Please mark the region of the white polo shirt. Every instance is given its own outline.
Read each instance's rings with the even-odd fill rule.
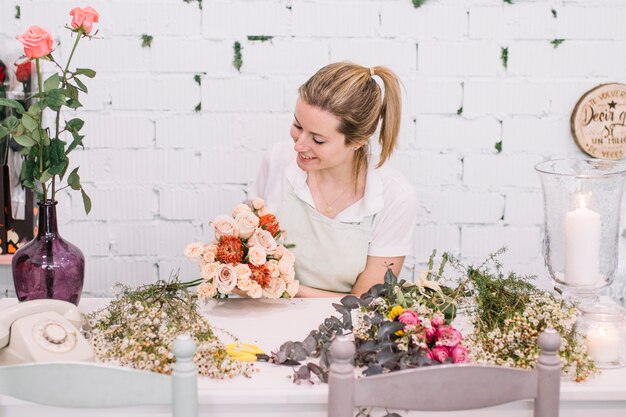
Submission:
[[[412,253],[417,211],[417,200],[414,188],[402,175],[393,168],[386,165],[376,169],[374,163],[369,162],[364,197],[338,214],[334,220],[347,223],[359,223],[366,217],[374,215],[368,252],[368,256],[385,257],[407,256]],[[296,162],[297,153],[293,150],[293,141],[277,143],[264,157],[251,197],[260,197],[264,199],[268,208],[274,212],[278,211],[285,195],[289,191],[286,187],[285,176],[297,197],[315,209],[314,201],[306,181],[307,173],[299,168]]]

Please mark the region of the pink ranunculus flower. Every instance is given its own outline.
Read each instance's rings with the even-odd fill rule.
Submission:
[[[457,330],[451,326],[447,325],[442,325],[437,330],[437,340],[435,344],[448,347],[453,348],[457,346],[461,342],[463,338],[462,334]]]
[[[217,287],[218,291],[223,294],[230,294],[236,285],[237,281],[237,275],[235,269],[232,265],[228,264],[220,264],[217,270],[217,273],[214,282]]]
[[[51,52],[53,44],[52,36],[48,30],[38,26],[32,26],[27,29],[25,33],[16,37],[23,44],[24,50],[24,54],[30,59],[43,57],[47,55]]]
[[[81,28],[87,35],[91,32],[93,24],[99,22],[99,14],[96,10],[91,7],[79,8],[81,7],[77,7],[73,9],[68,13],[72,16],[72,20],[71,24],[72,28],[77,30]]]
[[[235,269],[238,279],[246,278],[250,278],[252,273],[248,265],[246,264],[240,264],[236,266],[235,265]]]
[[[216,277],[219,267],[221,264],[218,262],[210,262],[205,264],[204,264],[201,269],[201,274],[202,278],[206,281],[211,281]]]
[[[442,363],[449,357],[448,349],[446,347],[442,346],[435,346],[428,354],[429,358],[430,358],[439,362]]]
[[[420,324],[420,320],[417,313],[411,310],[407,309],[402,312],[398,318],[399,319],[397,320],[406,325],[412,325],[414,326]]]
[[[459,344],[460,345],[458,345],[452,349],[451,354],[453,361],[453,363],[465,363],[469,362],[469,357],[468,350],[466,347]]]
[[[218,239],[224,236],[233,236],[238,237],[239,232],[235,221],[232,217],[225,215],[219,215],[209,224],[214,228],[216,239]]]
[[[431,319],[431,325],[434,327],[438,327],[444,324],[445,320],[445,318],[443,314],[439,313],[435,313]]]
[[[248,277],[238,277],[237,284],[237,288],[244,292],[248,292],[251,288],[253,281]]]

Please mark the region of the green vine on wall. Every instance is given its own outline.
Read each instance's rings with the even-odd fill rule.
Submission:
[[[509,56],[508,51],[508,47],[502,47],[501,50],[501,60],[504,68],[507,69],[508,67],[508,62]]]
[[[21,17],[21,9],[20,5],[15,5],[15,19],[20,19]]]
[[[142,45],[141,46],[145,48],[146,47],[150,48],[153,38],[153,36],[146,34],[142,34],[141,37],[142,41]]]
[[[457,113],[456,111],[457,115],[460,115],[458,116],[462,115],[463,111],[463,106],[461,106],[457,111]]]
[[[551,12],[554,18],[557,18],[557,11],[555,9],[551,9]]]
[[[504,3],[509,4],[513,4],[513,0],[503,0]]]
[[[414,8],[418,8],[422,6],[425,2],[427,0],[412,0],[412,5],[413,3]]]
[[[552,44],[554,48],[556,48],[566,40],[564,39],[553,39],[550,43]]]
[[[273,36],[261,35],[248,35],[247,37],[248,41],[258,41],[262,42],[271,41],[273,38]]]
[[[199,9],[202,9],[202,1],[204,0],[182,0],[186,3],[190,3],[194,1],[197,1]]]
[[[501,139],[500,141],[496,142],[494,146],[494,147],[498,154],[502,152],[502,147],[503,143]]]
[[[234,67],[238,70],[239,72],[243,63],[241,49],[242,51],[242,48],[240,42],[236,41],[233,46],[234,55],[233,62]]]

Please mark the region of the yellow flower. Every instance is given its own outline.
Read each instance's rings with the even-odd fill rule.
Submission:
[[[403,330],[399,330],[394,333],[395,335],[400,337],[404,335],[404,331]]]
[[[395,305],[391,310],[389,314],[389,318],[392,320],[394,320],[399,316],[401,315],[404,309],[400,306],[399,305]]]

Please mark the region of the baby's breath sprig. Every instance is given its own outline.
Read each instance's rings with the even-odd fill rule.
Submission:
[[[182,283],[175,275],[170,281],[161,280],[135,289],[122,285],[118,285],[120,291],[117,297],[106,307],[87,316],[86,328],[98,361],[167,374],[171,373],[174,360],[171,350],[174,339],[182,333],[189,333],[198,345],[194,359],[200,375],[216,378],[225,378],[243,374],[249,376],[255,369],[249,364],[232,360],[228,355],[225,348],[206,319],[196,310],[197,295],[187,290],[203,281],[201,279]]]

